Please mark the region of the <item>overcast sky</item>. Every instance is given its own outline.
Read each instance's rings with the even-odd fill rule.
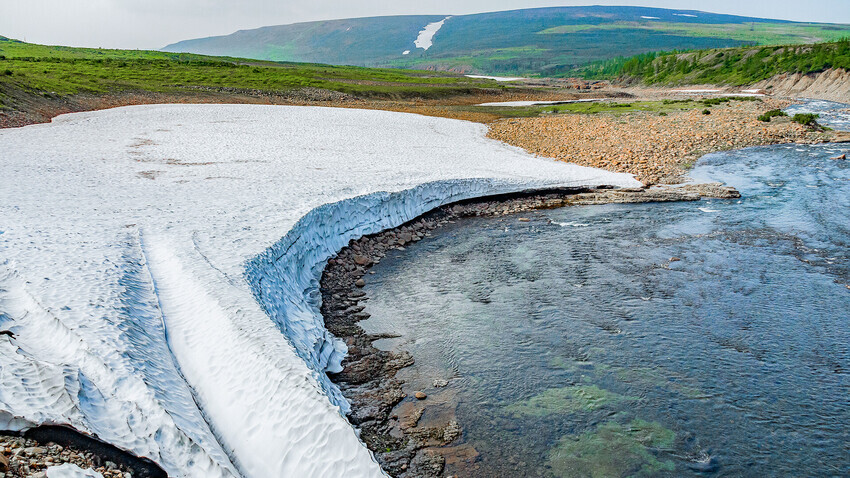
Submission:
[[[583,1],[563,0],[550,2],[529,0],[211,0],[0,0],[0,35],[36,43],[93,47],[155,49],[180,40],[232,33],[237,30],[307,21],[355,17],[406,14],[459,14],[547,6],[584,5],[595,4],[652,6],[666,8],[701,10],[709,12],[813,22],[850,23],[850,0],[597,0]]]

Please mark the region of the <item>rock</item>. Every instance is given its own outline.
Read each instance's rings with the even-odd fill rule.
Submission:
[[[433,387],[440,388],[445,387],[448,385],[448,381],[444,379],[435,379],[433,383]]]
[[[831,159],[836,160],[846,160],[846,153],[844,154],[842,154],[836,157],[832,157]]]
[[[681,259],[677,257],[674,256],[669,259],[669,262],[676,262],[681,261]]]
[[[355,284],[356,287],[361,288],[365,286],[366,285],[365,281],[361,278],[356,281]]]
[[[4,455],[6,454],[0,453],[0,472],[5,472],[9,470],[9,458]]]
[[[523,222],[530,222],[530,219],[528,218],[522,217],[518,219],[518,221]]]
[[[419,400],[423,400],[427,398],[427,394],[421,391],[417,391],[414,393],[414,397]]]
[[[24,453],[29,457],[35,456],[42,455],[46,452],[46,449],[41,447],[34,446],[32,447],[28,447],[24,449]]]
[[[360,255],[359,254],[354,256],[354,262],[359,265],[363,266],[367,266],[371,264],[372,262],[371,258],[367,257],[368,256]]]

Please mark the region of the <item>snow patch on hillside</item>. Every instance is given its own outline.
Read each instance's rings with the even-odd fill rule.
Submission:
[[[339,369],[347,347],[323,328],[318,283],[325,262],[352,239],[401,224],[437,206],[466,198],[537,188],[588,185],[638,186],[631,176],[542,159],[485,137],[485,125],[391,112],[331,108],[242,105],[160,105],[130,107],[60,116],[51,124],[0,130],[0,327],[14,335],[0,335],[0,426],[18,430],[40,424],[65,424],[158,463],[173,477],[382,476],[382,472],[343,415],[348,405],[324,371]]]
[[[488,79],[493,80],[499,82],[508,82],[522,80],[526,78],[520,77],[501,77],[497,76],[475,75],[468,75],[470,74],[464,76],[475,79]]]
[[[415,46],[424,50],[428,50],[433,44],[433,39],[435,35],[443,26],[446,21],[452,17],[449,16],[438,22],[431,23],[425,26],[423,30],[420,31],[417,38],[414,42]]]

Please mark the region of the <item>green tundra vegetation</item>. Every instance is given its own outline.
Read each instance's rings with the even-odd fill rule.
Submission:
[[[228,88],[280,92],[296,90],[307,87],[321,88],[364,97],[393,98],[417,97],[436,98],[472,92],[479,88],[507,88],[490,81],[472,79],[446,73],[309,64],[281,63],[180,53],[134,50],[111,50],[38,45],[0,37],[0,99],[10,89],[59,96],[81,93],[104,93],[128,91],[178,92],[193,88]]]
[[[575,68],[621,55],[626,57],[647,52],[785,44],[808,44],[835,40],[850,36],[850,25],[793,22],[692,11],[624,6],[576,6],[523,9],[466,15],[390,16],[333,20],[273,26],[239,31],[229,35],[187,40],[164,47],[166,51],[245,57],[265,60],[311,62],[379,67],[411,68],[509,76],[569,76]],[[413,43],[424,26],[444,19],[444,23],[433,39],[433,45],[426,50]]]
[[[582,77],[601,79],[635,80],[648,84],[720,84],[737,86],[752,84],[783,73],[816,73],[832,68],[850,69],[850,40],[844,39],[838,41],[805,45],[764,46],[663,53],[648,53],[626,58],[617,58],[592,64],[577,71]]]

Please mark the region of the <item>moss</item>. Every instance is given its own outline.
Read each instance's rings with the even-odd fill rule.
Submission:
[[[624,426],[612,421],[599,425],[596,430],[579,435],[571,435],[563,437],[549,455],[547,465],[551,473],[557,477],[581,477],[604,478],[628,476],[648,476],[664,471],[675,471],[675,466],[672,461],[660,459],[653,453],[654,449],[665,449],[671,447],[676,433],[657,423],[637,419]]]
[[[515,415],[526,416],[545,416],[554,414],[596,410],[602,407],[634,399],[633,397],[626,397],[600,388],[594,385],[577,385],[561,388],[549,389],[526,400],[517,402],[506,407],[507,411]]]

